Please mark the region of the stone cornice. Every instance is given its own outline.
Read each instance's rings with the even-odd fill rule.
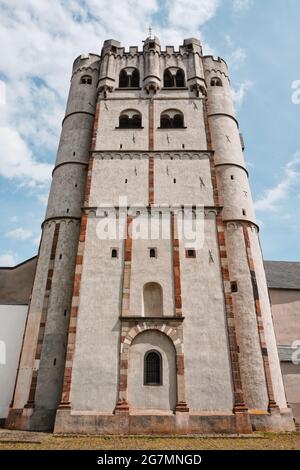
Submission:
[[[142,159],[147,159],[151,156],[152,158],[172,160],[188,160],[209,159],[213,157],[214,151],[207,150],[203,150],[195,151],[197,150],[185,151],[181,150],[167,151],[133,151],[135,150],[125,151],[126,150],[121,151],[92,151],[91,156],[95,159],[119,159],[123,160]]]

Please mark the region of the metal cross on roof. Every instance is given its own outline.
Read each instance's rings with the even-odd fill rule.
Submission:
[[[152,28],[153,27],[149,26],[149,36],[151,40],[152,38]]]

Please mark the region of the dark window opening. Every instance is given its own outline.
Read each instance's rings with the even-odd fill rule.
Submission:
[[[244,208],[243,210],[242,213],[243,211],[243,216],[244,216],[248,215],[246,214],[246,210]]]
[[[150,258],[156,258],[157,256],[157,252],[156,248],[150,248],[149,250],[149,254]]]
[[[121,114],[119,118],[119,128],[126,129],[137,129],[142,127],[142,121],[141,114],[134,114],[131,118],[126,114]]]
[[[155,48],[155,43],[154,42],[150,42],[149,44],[149,48]]]
[[[64,310],[64,315],[66,318],[67,314],[67,310]]]
[[[75,188],[79,187],[77,186],[79,185],[75,184]]]
[[[236,281],[232,281],[234,282],[231,282],[231,292],[233,293],[237,293],[238,291],[238,286]]]
[[[176,179],[174,177],[173,182],[175,185],[176,183]]]
[[[171,125],[171,119],[167,116],[162,115],[161,118],[160,127],[163,128],[169,128],[173,127]]]
[[[185,78],[184,73],[182,69],[178,69],[176,73],[175,81],[176,83],[176,87],[181,88],[185,86]]]
[[[54,367],[55,366],[57,361],[55,357],[53,363]]]
[[[60,254],[59,257],[60,261],[62,258],[62,254]]]
[[[114,54],[115,52],[116,54],[117,50],[116,46],[111,46],[111,50]]]
[[[76,152],[73,152],[73,156],[77,155],[76,154]]]
[[[162,359],[161,354],[157,351],[150,351],[145,354],[144,363],[144,384],[149,386],[154,385],[162,385]]]
[[[184,128],[184,117],[182,113],[178,112],[172,118],[166,111],[165,114],[162,114],[160,120],[160,127],[163,129],[177,129]]]
[[[141,126],[141,116],[139,114],[132,116],[131,123],[133,128],[140,128]]]
[[[185,147],[185,144],[182,144],[182,149],[186,148]]]
[[[131,75],[126,69],[122,69],[119,76],[119,88],[138,88],[140,84],[139,81],[140,81],[140,77],[138,69],[134,69]]]
[[[176,128],[183,128],[183,115],[181,114],[176,114],[173,119],[173,127]]]
[[[215,77],[211,79],[211,86],[216,86],[221,87],[223,86],[222,81],[219,77]]]
[[[125,182],[126,185],[128,183],[128,179],[126,177]]]
[[[170,71],[167,68],[164,73],[164,87],[166,88],[170,88],[175,86],[174,82],[173,77]]]
[[[129,85],[129,77],[126,71],[124,69],[122,70],[121,70],[119,78],[119,87],[122,88],[127,88]]]
[[[121,145],[120,143],[120,149],[124,148],[123,147],[122,143]]]
[[[92,77],[88,75],[86,75],[82,77],[81,80],[81,84],[86,84],[91,85],[92,83]]]
[[[231,174],[231,180],[234,180],[235,179],[233,174],[232,176]]]
[[[186,258],[196,258],[196,250],[194,249],[187,249],[186,252]]]
[[[111,258],[118,258],[118,250],[114,248],[111,250]]]
[[[173,75],[169,69],[164,70],[164,87],[167,88],[181,88],[185,87],[185,75],[183,70],[182,69],[178,69],[174,75]]]

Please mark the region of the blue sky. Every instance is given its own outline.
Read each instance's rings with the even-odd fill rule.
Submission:
[[[0,41],[2,45],[0,73],[0,265],[14,265],[36,254],[40,235],[40,225],[44,218],[51,177],[67,95],[73,59],[83,52],[100,52],[103,40],[112,37],[121,41],[126,46],[143,44],[150,23],[164,45],[179,45],[185,37],[198,36],[203,44],[204,52],[223,57],[229,64],[234,96],[240,123],[246,145],[245,157],[249,168],[251,185],[261,229],[261,238],[265,259],[300,261],[300,219],[299,215],[300,195],[300,102],[300,93],[292,89],[292,83],[300,85],[300,30],[299,26],[300,0],[136,0],[22,0],[0,0]]]

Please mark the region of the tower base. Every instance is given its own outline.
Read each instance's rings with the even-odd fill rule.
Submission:
[[[291,409],[276,410],[269,413],[262,410],[252,410],[247,413],[205,412],[201,413],[189,412],[178,412],[148,411],[127,412],[110,414],[106,413],[84,412],[73,411],[67,408],[60,408],[57,410],[25,409],[11,409],[5,424],[7,429],[47,432],[54,432],[60,434],[84,434],[107,435],[148,435],[152,434],[173,435],[192,435],[250,434],[254,431],[269,431],[273,432],[294,431],[295,426]]]

